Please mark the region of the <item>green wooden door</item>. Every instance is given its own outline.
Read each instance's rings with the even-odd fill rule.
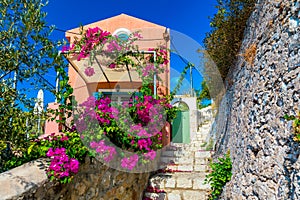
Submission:
[[[177,115],[175,119],[173,120],[172,125],[172,142],[177,143],[190,143],[190,114],[187,106],[187,110],[186,107],[182,108],[182,106],[177,106],[179,107],[179,111],[177,111]],[[183,103],[185,102],[180,102]]]

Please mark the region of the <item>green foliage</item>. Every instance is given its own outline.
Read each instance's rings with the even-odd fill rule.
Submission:
[[[59,118],[60,119],[55,121],[63,126],[63,130],[66,131],[70,130],[73,124],[73,120],[68,120],[72,122],[70,123],[69,124],[67,119],[71,117],[72,115],[74,105],[75,106],[77,106],[77,102],[75,100],[72,95],[73,93],[73,88],[70,86],[69,81],[69,77],[65,69],[67,65],[64,61],[62,56],[58,56],[55,60],[54,66],[56,73],[57,71],[57,76],[56,78],[61,81],[59,81],[59,91],[55,92],[53,92],[56,97],[57,103],[59,103],[59,108],[55,110],[48,110],[49,114],[51,114],[52,118],[50,118],[53,122],[58,116]]]
[[[62,135],[51,135],[41,139],[37,139],[33,141],[32,141],[30,146],[27,150],[27,154],[33,159],[36,159],[42,157],[46,157],[46,153],[48,152],[49,148],[62,148],[62,147],[66,149],[66,153],[69,157],[74,158],[81,162],[84,162],[86,155],[90,155],[88,150],[86,146],[84,146],[80,137],[80,136],[81,135],[76,132],[67,132]]]
[[[231,66],[233,66],[238,55],[242,42],[244,35],[244,31],[246,27],[246,23],[254,7],[256,0],[218,0],[218,5],[215,7],[219,10],[217,12],[211,19],[210,25],[212,29],[206,36],[204,40],[205,47],[208,53],[213,60],[216,64],[220,72],[223,79],[225,79]]]
[[[14,0],[1,0],[0,5],[0,83],[1,90],[0,96],[0,172],[4,171],[22,164],[32,158],[26,154],[29,144],[28,140],[30,139],[36,128],[31,122],[37,119],[33,112],[34,100],[27,97],[26,93],[32,89],[42,88],[47,90],[51,90],[47,82],[41,78],[48,70],[51,66],[61,66],[61,60],[57,59],[59,55],[56,47],[61,43],[51,41],[49,37],[54,27],[46,26],[45,18],[47,14],[42,10],[46,3],[42,0],[32,0],[28,1]],[[25,83],[33,88],[20,88]]]
[[[207,175],[205,180],[205,184],[210,183],[210,185],[212,190],[210,196],[209,200],[215,200],[219,197],[223,190],[223,188],[227,182],[231,180],[232,172],[231,173],[232,167],[232,165],[230,157],[230,153],[228,152],[225,156],[224,158],[218,158],[218,162],[210,163],[210,166],[212,170],[210,174]]]
[[[202,101],[204,99],[210,99],[210,95],[209,90],[207,84],[205,80],[203,80],[201,84],[201,89],[203,90],[199,91],[199,95],[197,95],[197,100]]]
[[[14,88],[5,85],[1,88],[2,92],[0,94],[0,125],[1,129],[0,136],[0,172],[5,171],[22,164],[25,162],[30,161],[30,159],[26,154],[26,150],[29,146],[28,139],[36,136],[37,128],[36,126],[37,116],[30,112],[26,112],[22,110],[16,106],[13,106],[14,100],[11,96],[11,94],[16,94]]]
[[[209,105],[201,103],[204,101],[202,100],[211,99],[209,89],[207,84],[205,80],[203,80],[201,84],[201,90],[196,90],[197,101],[199,109],[205,108],[205,107],[209,106]]]
[[[284,117],[287,121],[288,119],[288,121],[293,120],[294,136],[295,134],[294,140],[300,142],[300,113],[299,111],[298,116],[290,116],[286,114]]]

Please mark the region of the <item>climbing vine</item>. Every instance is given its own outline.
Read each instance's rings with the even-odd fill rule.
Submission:
[[[189,68],[194,66],[194,64],[190,63],[188,63],[188,65],[184,67],[183,71],[181,72],[179,80],[178,80],[177,84],[173,90],[170,96],[171,96],[172,99],[174,96],[179,90],[182,85],[184,79]]]

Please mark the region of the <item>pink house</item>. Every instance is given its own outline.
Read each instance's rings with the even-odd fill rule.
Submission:
[[[138,89],[141,85],[141,81],[135,71],[131,69],[122,71],[118,70],[110,69],[103,65],[104,64],[95,63],[95,70],[96,74],[92,77],[87,77],[83,72],[84,68],[88,65],[88,59],[78,61],[72,57],[68,59],[70,63],[68,71],[70,83],[74,90],[74,94],[75,98],[79,104],[87,99],[87,97],[92,96],[94,92],[101,92],[105,94],[110,94],[113,100],[118,101],[126,100],[128,97],[128,93]],[[146,51],[150,48],[155,48],[159,46],[163,46],[168,49],[170,44],[166,36],[167,28],[153,23],[124,14],[120,14],[120,15],[106,19],[90,24],[84,26],[83,29],[98,27],[113,34],[118,36],[120,38],[126,38],[131,33],[139,31],[143,38],[139,41],[136,42],[140,51]],[[160,75],[161,81],[156,83],[157,87],[156,89],[158,95],[165,95],[169,94],[170,76],[168,72],[170,69],[170,64],[167,67],[166,73]],[[72,44],[78,35],[72,33],[79,33],[79,27],[66,32],[66,37],[70,42]],[[101,62],[100,58],[98,62]]]
[[[90,96],[94,95],[95,92],[101,92],[105,95],[110,96],[113,101],[121,102],[130,98],[129,93],[137,90],[142,84],[141,80],[137,74],[133,69],[121,70],[110,69],[106,66],[100,63],[102,59],[99,59],[99,63],[94,63],[93,66],[95,70],[95,74],[91,77],[86,76],[84,70],[88,65],[88,59],[84,59],[79,61],[74,57],[68,57],[69,65],[68,71],[70,84],[74,90],[73,94],[78,104],[82,103]],[[151,52],[146,51],[150,48],[155,48],[159,46],[162,46],[168,50],[170,46],[168,28],[140,19],[125,14],[121,14],[116,16],[83,26],[83,29],[98,27],[113,34],[125,39],[131,33],[139,31],[143,39],[136,41],[140,51],[151,54]],[[153,89],[157,95],[163,96],[170,93],[170,73],[169,75],[170,67],[170,63],[166,67],[166,72],[159,75],[161,81],[156,81],[153,85],[157,87]],[[66,31],[66,37],[71,44],[75,41],[76,37],[79,37],[80,27]],[[46,134],[59,131],[58,126],[54,123],[49,123],[46,127]],[[50,107],[58,105],[55,104],[51,104]]]

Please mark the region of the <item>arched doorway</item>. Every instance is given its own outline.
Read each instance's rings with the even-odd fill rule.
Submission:
[[[190,143],[190,111],[189,107],[186,103],[182,101],[177,101],[179,102],[174,103],[174,106],[178,107],[177,115],[175,119],[173,120],[172,125],[172,142],[175,143]]]

